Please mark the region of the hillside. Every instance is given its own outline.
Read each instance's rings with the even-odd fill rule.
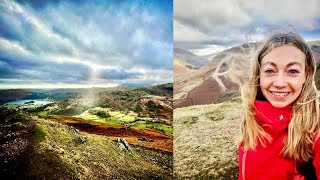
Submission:
[[[235,98],[225,102],[217,104],[192,106],[192,107],[179,108],[174,110],[174,170],[174,179],[237,179],[238,175],[237,154],[237,145],[235,144],[235,140],[238,134],[240,125],[240,121],[241,107],[239,98]]]
[[[186,74],[194,70],[189,68],[188,68],[183,61],[177,58],[174,58],[173,63],[174,64],[173,67],[174,77],[175,77],[180,74]]]
[[[110,137],[90,134],[80,131],[76,128],[34,116],[26,116],[17,111],[10,109],[1,108],[2,119],[4,114],[6,118],[2,120],[1,128],[0,175],[8,178],[23,179],[99,179],[170,179],[170,175],[163,168],[166,164],[160,161],[152,161],[153,156],[152,152],[132,146],[130,151],[121,149],[118,143],[113,141]],[[8,126],[17,127],[8,130]],[[143,157],[141,153],[145,154]]]
[[[252,43],[250,44],[244,44],[240,46],[234,47],[217,54],[211,61],[199,69],[183,73],[175,74],[174,89],[174,108],[185,107],[195,105],[217,103],[230,99],[239,95],[239,84],[243,84],[248,76],[250,54],[255,51],[258,45],[257,43]],[[319,41],[314,41],[309,43],[314,53],[319,69],[320,57],[320,45]],[[318,89],[320,87],[320,72],[317,70],[316,80]]]
[[[13,90],[0,90],[0,104],[4,104],[4,103],[16,100],[22,99],[26,96],[32,93],[32,92],[25,90],[15,89],[11,89]]]
[[[0,140],[1,147],[0,156],[5,164],[0,164],[3,169],[2,174],[6,174],[17,178],[21,177],[45,179],[128,179],[171,179],[173,172],[173,119],[172,96],[173,88],[171,83],[149,87],[121,87],[107,88],[38,90],[24,97],[28,98],[45,97],[50,93],[50,97],[64,97],[46,105],[32,103],[0,105],[4,112],[9,112],[9,115],[1,115],[2,123],[9,123],[2,126],[0,136],[5,136]],[[21,146],[21,154],[19,149]],[[43,159],[43,161],[36,160]]]

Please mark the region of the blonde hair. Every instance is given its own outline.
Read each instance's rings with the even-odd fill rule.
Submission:
[[[297,161],[308,161],[312,156],[312,146],[315,134],[319,131],[319,105],[318,94],[314,79],[316,68],[316,62],[311,49],[301,36],[294,32],[290,31],[291,32],[279,33],[279,32],[272,35],[263,43],[252,58],[251,65],[251,76],[243,87],[241,87],[241,92],[244,109],[244,115],[242,119],[241,130],[239,144],[242,144],[245,150],[253,149],[257,146],[258,142],[265,146],[267,142],[271,142],[272,140],[271,136],[263,130],[259,123],[255,118],[254,113],[254,100],[264,98],[261,92],[259,85],[260,64],[263,57],[270,52],[273,48],[284,45],[293,45],[302,51],[306,57],[306,81],[299,96],[292,105],[292,111],[293,115],[288,127],[288,133],[286,138],[284,147],[282,150],[282,154],[284,157],[293,159]]]

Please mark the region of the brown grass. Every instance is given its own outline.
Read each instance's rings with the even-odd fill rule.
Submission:
[[[237,146],[235,142],[238,132],[240,120],[241,106],[240,108],[239,97],[226,102],[219,104],[205,105],[201,105],[184,108],[174,109],[174,175],[175,179],[236,179],[238,175],[237,156]]]

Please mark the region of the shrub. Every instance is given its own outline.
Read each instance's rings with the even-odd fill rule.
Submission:
[[[140,105],[139,104],[135,106],[134,112],[138,113],[142,112],[142,109]]]
[[[102,118],[107,118],[112,116],[107,112],[103,110],[100,110],[92,109],[88,111],[90,112],[88,113],[95,115],[96,115]]]
[[[154,111],[158,113],[160,112],[160,106],[156,105],[153,101],[149,100],[147,103],[147,107],[150,111]]]
[[[104,111],[99,111],[95,114],[98,116],[103,118],[107,118],[110,117],[110,114]]]

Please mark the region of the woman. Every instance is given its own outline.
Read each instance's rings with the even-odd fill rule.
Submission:
[[[307,179],[320,178],[320,141],[316,137],[319,130],[319,101],[317,97],[317,90],[314,80],[316,68],[316,63],[311,49],[303,39],[297,34],[293,32],[287,32],[285,33],[277,33],[268,38],[258,51],[252,62],[251,76],[246,84],[242,89],[242,97],[245,110],[241,127],[241,133],[239,147],[239,179]]]

